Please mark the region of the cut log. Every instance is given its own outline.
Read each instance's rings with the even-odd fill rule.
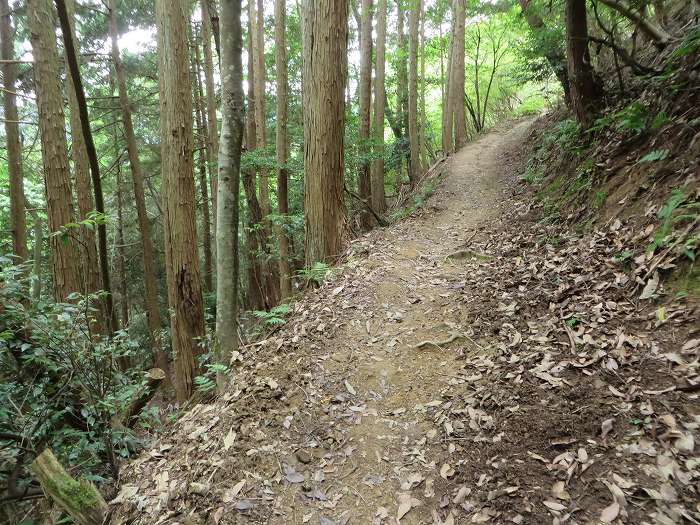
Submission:
[[[62,466],[48,447],[38,456],[31,465],[31,470],[39,482],[46,496],[69,514],[78,525],[103,525],[107,506],[102,496],[93,484],[85,479],[75,480]]]
[[[123,425],[131,429],[136,424],[138,415],[153,397],[159,386],[166,377],[165,372],[159,368],[154,368],[146,372],[147,382],[124,412],[122,418]]]

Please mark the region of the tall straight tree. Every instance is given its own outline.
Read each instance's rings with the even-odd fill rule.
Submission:
[[[27,232],[25,203],[25,196],[23,182],[22,149],[20,136],[18,112],[16,103],[15,86],[17,76],[14,52],[14,30],[11,23],[10,9],[7,0],[0,0],[0,58],[2,62],[2,74],[4,81],[4,122],[7,146],[7,159],[9,176],[10,196],[10,224],[13,246],[13,254],[18,258],[18,262],[23,262],[28,259]]]
[[[77,163],[76,164],[76,185],[80,190],[78,195],[80,218],[92,211],[93,201],[90,197],[90,187],[92,186],[94,198],[94,210],[102,216],[106,216],[97,154],[90,126],[87,104],[81,78],[75,41],[75,33],[73,24],[74,12],[74,0],[55,0],[63,38],[66,61],[70,79],[69,98],[71,105],[71,124],[74,138],[73,151],[79,148],[85,157],[80,159],[80,164],[87,160],[87,172],[79,176],[85,178],[78,184]],[[97,236],[99,255],[96,261],[88,261],[87,264],[98,263],[99,275],[95,282],[88,282],[85,292],[90,293],[100,290],[104,291],[103,298],[104,320],[110,335],[118,330],[118,325],[111,288],[107,243],[106,224],[100,220],[97,224]],[[87,239],[87,254],[94,249],[94,238],[92,234],[84,233],[82,238]],[[85,269],[88,274],[93,270]],[[79,166],[82,171],[86,166]],[[86,177],[89,170],[90,178]],[[78,144],[74,141],[78,137]]]
[[[238,239],[240,174],[240,163],[243,132],[242,44],[241,11],[241,0],[221,0],[222,23],[221,28],[222,128],[220,140],[217,209],[218,234],[216,238],[217,298],[216,330],[218,357],[218,361],[225,365],[229,365],[232,353],[238,348],[238,324],[237,320],[239,259]],[[225,386],[226,378],[220,374],[217,379],[220,389]]]
[[[303,0],[302,12],[303,22],[303,79],[305,199],[305,249],[306,263],[310,268],[315,262],[332,262],[342,251],[346,225],[345,207],[343,199],[344,181],[344,143],[345,109],[344,91],[347,78],[348,5],[346,0]]]
[[[361,0],[360,47],[359,109],[359,149],[360,161],[358,177],[359,181],[359,196],[367,203],[371,202],[370,160],[369,162],[370,151],[369,145],[370,133],[371,88],[372,74],[372,0]],[[373,216],[363,207],[360,216],[360,222],[363,228],[370,228],[373,224]]]
[[[384,212],[386,208],[384,164],[385,147],[384,142],[384,127],[386,104],[385,75],[386,43],[387,0],[378,0],[377,6],[375,76],[374,101],[374,142],[376,146],[376,158],[373,163],[371,169],[372,207],[379,213]]]
[[[567,56],[571,103],[576,118],[583,128],[588,128],[592,122],[594,105],[599,96],[598,89],[593,74],[588,47],[588,33],[586,7],[586,0],[566,0],[566,9]]]
[[[277,122],[276,127],[277,185],[278,212],[284,222],[288,214],[288,170],[287,166],[289,145],[288,132],[288,71],[286,41],[285,37],[286,25],[286,0],[275,0],[275,36],[276,96],[277,100],[276,115]],[[289,240],[284,223],[278,227],[279,252],[280,294],[282,300],[291,294],[291,279],[289,259]]]
[[[168,361],[167,356],[161,349],[159,334],[162,327],[156,284],[155,258],[153,244],[151,236],[151,228],[146,205],[143,176],[136,137],[133,125],[131,107],[127,91],[126,76],[118,44],[118,25],[117,0],[109,0],[109,27],[112,59],[114,64],[123,127],[130,167],[141,244],[143,271],[143,281],[145,293],[145,307],[152,348],[153,348],[156,365],[164,371],[168,371]]]
[[[452,84],[451,80],[454,34],[455,20],[452,16],[447,58],[447,68],[446,77],[444,80],[444,96],[442,102],[442,147],[444,155],[454,152],[454,136],[453,132],[454,126],[454,116],[450,91]]]
[[[409,15],[409,32],[410,48],[409,52],[408,113],[410,156],[409,169],[410,181],[413,186],[417,183],[422,170],[420,160],[420,149],[418,125],[418,63],[419,33],[419,20],[422,7],[422,0],[411,0]]]
[[[278,290],[279,284],[277,274],[271,270],[271,258],[261,256],[267,249],[268,242],[263,220],[264,216],[256,191],[255,169],[251,166],[242,173],[242,180],[247,203],[247,223],[246,234],[248,245],[248,292],[249,308],[256,310],[268,310],[278,303]],[[246,118],[246,145],[248,149],[255,149],[255,145],[258,144],[255,111],[257,96],[256,88],[255,45],[255,26],[257,19],[255,12],[255,2],[251,0],[248,4],[248,62],[247,66],[248,100],[248,110]]]
[[[166,269],[169,305],[172,311],[170,322],[172,346],[174,355],[177,398],[182,401],[188,399],[192,393],[194,379],[199,371],[197,356],[202,352],[198,341],[205,333],[201,282],[196,238],[194,173],[193,168],[193,149],[192,98],[188,64],[188,3],[184,0],[156,0],[156,18],[158,39],[162,184]]]
[[[420,49],[419,53],[420,59],[420,91],[419,100],[420,102],[418,111],[420,120],[419,125],[419,151],[422,158],[422,165],[424,170],[429,165],[429,156],[428,145],[426,137],[427,129],[426,98],[426,82],[425,78],[426,60],[426,48],[425,25],[426,18],[425,13],[425,5],[421,0],[420,21]]]
[[[451,87],[450,92],[451,103],[454,121],[454,146],[456,150],[464,146],[467,140],[466,131],[466,110],[464,98],[465,90],[465,34],[466,0],[454,0],[453,6],[454,28],[452,49],[453,55],[451,63],[452,70],[450,76]]]
[[[197,131],[199,142],[197,146],[198,154],[198,164],[202,214],[202,228],[204,263],[203,273],[205,289],[208,293],[213,291],[212,240],[209,189],[207,182],[207,166],[209,162],[208,156],[211,150],[207,147],[209,131],[207,118],[204,107],[204,96],[201,78],[201,59],[197,40],[193,37],[192,50],[194,61],[193,76],[193,93]]]
[[[29,31],[34,61],[34,74],[40,132],[48,224],[49,233],[58,233],[50,236],[51,262],[55,300],[60,301],[67,300],[72,293],[81,292],[78,250],[74,232],[68,230],[65,235],[58,235],[64,226],[74,222],[72,203],[72,194],[65,128],[64,104],[59,79],[59,65],[53,21],[55,17],[50,0],[27,0],[27,23]]]
[[[255,113],[257,148],[264,149],[267,145],[265,84],[266,76],[264,41],[264,17],[263,0],[257,0],[257,8],[253,8],[255,13],[254,23],[253,56],[255,72],[254,82],[255,94]],[[269,226],[266,218],[271,212],[269,193],[269,174],[267,169],[263,167],[259,169],[259,182],[260,204],[265,221],[263,225],[265,237],[269,236]]]
[[[217,190],[216,186],[218,166],[218,151],[219,147],[218,124],[216,109],[216,103],[214,73],[214,64],[212,46],[212,15],[211,11],[215,7],[210,5],[210,0],[201,0],[202,34],[204,61],[204,72],[206,92],[206,111],[208,127],[207,144],[208,151],[211,195],[213,216],[216,217]],[[213,235],[216,236],[216,220],[213,222]]]

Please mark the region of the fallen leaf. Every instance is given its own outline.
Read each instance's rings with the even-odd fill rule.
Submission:
[[[397,520],[399,520],[405,516],[411,509],[416,507],[422,505],[422,502],[409,494],[403,493],[398,495],[398,499]]]
[[[454,469],[448,464],[446,463],[441,467],[440,471],[440,475],[442,478],[447,480],[449,478],[455,474],[455,473]]]
[[[614,418],[610,418],[605,420],[604,420],[601,425],[601,437],[604,441],[607,436],[612,430],[615,419]]]
[[[235,441],[237,433],[233,431],[232,427],[223,439],[224,449],[226,451],[228,451]]]
[[[612,523],[616,519],[620,512],[620,505],[615,501],[612,503],[602,511],[600,517],[600,521],[604,523]]]
[[[652,276],[647,282],[640,296],[641,300],[649,299],[653,297],[658,287],[659,283],[659,277],[658,272],[654,272]]]

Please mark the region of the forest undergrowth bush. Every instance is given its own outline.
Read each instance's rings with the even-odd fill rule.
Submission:
[[[27,301],[31,283],[27,266],[13,265],[3,257],[0,263],[0,439],[2,445],[0,455],[0,476],[8,488],[8,498],[20,497],[40,492],[27,474],[27,466],[43,448],[50,447],[66,464],[75,465],[78,472],[88,480],[100,483],[116,478],[119,459],[129,458],[143,443],[140,436],[120,422],[120,416],[144,383],[142,349],[124,332],[117,332],[111,341],[96,335],[90,327],[95,297],[72,296],[69,303],[57,303],[50,301]],[[157,420],[155,407],[140,413],[142,426],[151,427]]]

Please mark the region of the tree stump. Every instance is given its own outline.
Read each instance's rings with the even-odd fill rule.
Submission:
[[[144,387],[137,395],[124,412],[121,418],[124,426],[131,429],[136,424],[138,415],[155,394],[159,386],[166,377],[165,372],[159,368],[154,368],[146,372],[147,383]]]
[[[93,484],[85,479],[75,480],[63,467],[48,447],[38,456],[31,465],[31,470],[39,482],[46,496],[68,513],[78,525],[102,525],[103,523],[107,506],[102,496]]]

